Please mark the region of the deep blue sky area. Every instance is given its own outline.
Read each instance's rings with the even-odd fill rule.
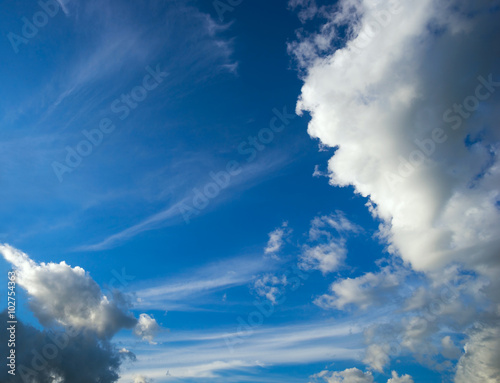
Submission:
[[[451,382],[456,363],[465,363],[465,333],[475,326],[472,313],[461,323],[425,317],[425,328],[419,327],[425,301],[435,302],[440,283],[457,282],[461,293],[474,294],[488,284],[477,276],[489,267],[467,263],[463,238],[490,238],[497,214],[477,216],[476,201],[499,198],[493,174],[497,133],[480,135],[475,123],[487,130],[494,120],[496,95],[484,99],[464,123],[479,139],[464,142],[461,131],[451,132],[419,166],[389,191],[384,177],[416,150],[415,142],[433,137],[429,127],[442,126],[442,111],[469,95],[481,75],[494,72],[487,58],[469,64],[448,24],[456,16],[456,28],[466,35],[482,24],[479,36],[495,36],[494,27],[457,16],[463,8],[437,7],[432,19],[427,8],[412,12],[407,2],[397,10],[383,8],[385,2],[356,1],[339,8],[336,1],[265,0],[153,0],[135,1],[23,0],[0,5],[0,252],[0,285],[7,285],[7,273],[15,265],[19,271],[18,316],[38,329],[66,327],[74,321],[116,347],[106,351],[135,356],[121,360],[119,383],[210,382],[285,382],[382,383]],[[103,307],[118,318],[127,314],[135,326],[119,324],[107,333],[95,324],[107,320]],[[360,50],[360,40],[370,22],[383,24]],[[486,47],[464,36],[464,46],[480,55],[487,51]],[[97,294],[90,309],[80,302],[87,292]],[[481,262],[495,258],[479,243]],[[441,35],[429,31],[427,23],[443,24]],[[496,9],[468,14],[489,19]],[[464,186],[476,179],[477,195]],[[44,302],[45,289],[54,289],[54,297]],[[453,57],[464,62],[447,72]],[[439,92],[432,90],[439,78],[444,82]],[[459,153],[475,156],[471,161],[456,157]],[[447,313],[463,307],[453,301]],[[481,294],[479,306],[491,308]],[[467,214],[453,210],[462,204]],[[304,112],[295,109],[302,100]]]

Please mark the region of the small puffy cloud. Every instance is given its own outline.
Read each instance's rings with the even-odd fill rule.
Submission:
[[[371,372],[364,372],[356,368],[352,368],[339,372],[330,372],[325,370],[310,377],[315,382],[323,381],[327,383],[373,383],[374,379]],[[397,373],[393,370],[392,377],[386,383],[415,383],[410,375],[406,375],[399,377]]]
[[[316,305],[325,308],[334,308],[342,310],[347,306],[354,305],[364,309],[373,304],[382,303],[386,297],[397,290],[404,278],[404,271],[393,271],[391,268],[387,267],[382,269],[379,273],[368,273],[356,278],[348,278],[337,281],[330,285],[330,293],[323,295],[315,300]]]
[[[371,372],[364,372],[356,368],[352,368],[339,372],[335,372],[323,371],[311,377],[313,379],[318,382],[318,378],[328,383],[373,383],[374,379]]]
[[[270,254],[274,256],[281,250],[284,244],[284,239],[289,235],[291,231],[288,227],[288,223],[284,222],[281,227],[276,229],[269,234],[269,239],[266,247],[264,251],[266,254]]]
[[[141,375],[138,376],[134,377],[134,379],[133,383],[150,383],[153,381]]]
[[[392,372],[392,378],[389,379],[387,383],[414,383],[414,382],[411,376],[406,374],[400,377],[398,376],[397,372],[393,371]]]
[[[338,270],[343,263],[347,256],[346,237],[348,233],[356,233],[362,230],[359,227],[348,220],[342,212],[337,211],[333,214],[325,216],[320,216],[316,217],[312,220],[309,232],[309,241],[322,242],[313,246],[305,245],[300,256],[299,267],[305,270],[319,270],[325,275],[331,272]]]
[[[304,270],[320,270],[324,275],[337,270],[345,260],[347,252],[344,241],[332,241],[328,243],[311,247],[305,246],[301,255],[301,259],[299,266]]]
[[[80,267],[71,267],[64,262],[58,263],[43,263],[39,264],[30,259],[26,254],[8,245],[0,245],[0,252],[6,260],[14,266],[17,272],[17,281],[27,292],[30,299],[29,304],[31,309],[41,324],[48,326],[56,324],[89,330],[95,333],[102,338],[109,338],[123,328],[132,328],[138,321],[128,312],[127,301],[120,295],[113,297],[104,296],[98,284]]]
[[[150,342],[148,343],[154,344],[153,340],[156,335],[161,329],[155,319],[151,316],[143,313],[140,316],[137,324],[134,330],[134,334],[144,340]]]

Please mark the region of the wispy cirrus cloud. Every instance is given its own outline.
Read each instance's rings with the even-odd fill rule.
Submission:
[[[193,310],[195,305],[200,303],[200,299],[221,291],[248,284],[260,273],[273,267],[271,263],[260,257],[239,257],[227,259],[216,263],[210,263],[188,271],[184,274],[179,275],[164,281],[159,280],[142,283],[132,288],[138,300],[135,306],[158,310]]]
[[[223,331],[195,332],[178,332],[169,334],[168,341],[174,348],[158,348],[154,351],[147,349],[137,350],[137,363],[122,377],[126,378],[135,374],[145,374],[162,382],[171,379],[182,379],[195,378],[203,383],[207,379],[216,379],[220,381],[234,381],[236,375],[244,380],[254,376],[257,382],[260,369],[278,366],[298,365],[335,360],[359,359],[362,342],[361,332],[367,318],[360,318],[356,321],[349,323],[345,321],[318,321],[278,326],[266,326],[255,329],[251,335],[231,352],[226,343],[229,334]],[[126,343],[127,339],[121,338],[120,341]],[[168,370],[171,376],[165,376]]]
[[[98,251],[119,246],[143,232],[175,224],[186,224],[186,214],[191,212],[187,209],[195,210],[193,202],[197,198],[197,193],[202,190],[210,183],[214,182],[212,178],[199,176],[193,179],[194,185],[189,186],[184,184],[182,189],[176,192],[185,194],[178,201],[173,203],[166,208],[146,218],[142,221],[108,237],[94,244],[78,246],[75,251]],[[287,164],[291,160],[289,155],[281,154],[278,155],[263,155],[256,163],[238,165],[240,170],[238,174],[231,178],[226,187],[223,188],[217,196],[209,200],[205,197],[207,201],[206,206],[202,209],[196,209],[196,213],[189,218],[208,213],[221,204],[230,201],[236,194],[248,189],[265,180],[276,170]],[[205,184],[200,183],[200,179],[207,180]]]

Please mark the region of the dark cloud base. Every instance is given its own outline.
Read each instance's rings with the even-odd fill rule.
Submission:
[[[129,353],[120,354],[116,347],[107,340],[100,339],[94,334],[90,332],[77,332],[70,329],[65,330],[41,331],[29,325],[18,322],[16,326],[16,376],[8,374],[7,362],[3,364],[0,374],[0,383],[52,383],[56,382],[73,383],[109,383],[116,382],[119,377],[118,371],[123,358],[134,356]],[[2,330],[0,337],[0,356],[3,362],[8,360],[8,331]],[[7,323],[7,311],[3,311],[0,315],[2,323]]]

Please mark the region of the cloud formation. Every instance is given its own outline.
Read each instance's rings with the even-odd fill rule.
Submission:
[[[338,270],[345,260],[347,255],[346,238],[348,233],[356,233],[362,230],[358,226],[352,223],[344,216],[342,212],[337,211],[333,214],[326,216],[320,216],[316,217],[312,220],[309,232],[309,241],[321,242],[315,245],[304,245],[300,259],[299,266],[304,270],[319,270],[325,275],[334,271]]]
[[[364,372],[356,368],[351,368],[343,371],[337,372],[330,372],[326,370],[314,375],[311,377],[315,382],[322,381],[329,383],[374,383],[374,378],[371,372]],[[412,377],[408,375],[404,375],[400,377],[396,371],[392,371],[392,377],[386,383],[414,383]]]
[[[148,341],[149,343],[154,344],[153,340],[160,330],[160,327],[156,321],[153,317],[147,314],[141,314],[138,321],[137,325],[136,325],[133,333],[144,340]]]
[[[35,383],[48,383],[61,382],[84,383],[94,382],[111,383],[118,381],[119,375],[119,368],[123,359],[131,355],[121,354],[109,340],[100,338],[94,333],[75,328],[68,330],[55,329],[51,331],[41,331],[19,320],[16,329],[16,364],[17,368],[15,377],[8,374],[6,369],[2,369],[0,380],[6,383],[26,382]],[[6,345],[8,334],[5,330],[0,333],[0,341]],[[0,354],[5,361],[7,347],[2,347]],[[7,319],[7,311],[4,311],[0,316],[5,323]]]
[[[309,112],[311,117],[307,132],[324,146],[336,149],[328,164],[330,184],[341,187],[352,186],[356,193],[368,198],[368,206],[373,216],[381,222],[379,236],[387,245],[387,250],[418,272],[424,272],[428,280],[408,302],[412,313],[390,325],[390,329],[400,335],[399,345],[414,354],[418,361],[438,370],[450,369],[450,362],[438,363],[438,348],[446,359],[456,359],[459,355],[454,340],[438,334],[448,325],[469,335],[464,354],[458,364],[455,382],[480,382],[497,380],[500,369],[490,358],[498,358],[499,338],[490,336],[498,331],[498,286],[500,242],[496,233],[500,224],[500,136],[497,125],[500,114],[500,79],[498,14],[500,2],[456,0],[444,3],[436,0],[383,2],[363,0],[341,0],[336,5],[318,7],[315,1],[292,1],[291,6],[300,9],[303,23],[319,15],[326,20],[319,32],[308,34],[301,31],[296,42],[288,45],[302,71],[304,84],[297,107],[297,113]],[[386,288],[397,287],[398,281],[389,274],[368,273],[358,278],[338,281],[331,285],[331,294],[322,297],[323,305],[341,309],[351,304],[366,305]],[[390,350],[385,345],[371,341],[365,361],[377,370],[383,369],[390,359]],[[453,286],[455,299],[437,299],[436,290],[444,288],[449,273],[462,280]],[[439,318],[423,311],[430,302],[439,302]],[[480,313],[474,316],[468,311],[471,303]],[[479,326],[479,330],[467,330],[471,325]]]
[[[269,239],[266,247],[264,251],[266,254],[270,254],[275,257],[277,257],[276,254],[280,251],[284,244],[284,239],[290,234],[290,230],[288,228],[288,223],[284,222],[281,227],[276,229],[269,234]]]
[[[119,368],[123,359],[136,360],[135,354],[126,349],[118,350],[111,342],[112,337],[120,330],[134,328],[137,335],[151,343],[160,328],[153,317],[142,313],[138,321],[129,311],[130,306],[126,297],[117,291],[105,295],[97,284],[83,268],[70,266],[65,263],[37,263],[29,258],[27,254],[7,244],[2,244],[0,251],[6,261],[12,264],[16,272],[16,283],[26,291],[29,299],[29,306],[34,315],[47,330],[39,330],[18,320],[16,354],[18,370],[22,378],[34,383],[71,382],[79,383],[96,382],[110,383],[118,380]],[[2,337],[6,336],[7,332],[3,332]]]
[[[386,267],[377,273],[368,273],[356,278],[352,278],[340,279],[330,285],[330,294],[325,294],[315,300],[316,304],[324,308],[330,308],[343,309],[350,305],[354,305],[364,309],[372,305],[386,302],[385,297],[395,294],[404,278],[405,272],[401,270],[395,271],[390,267]]]
[[[95,332],[100,338],[109,338],[123,328],[132,328],[137,324],[137,320],[129,313],[124,301],[103,295],[100,288],[94,280],[80,267],[71,267],[64,262],[58,263],[44,263],[38,264],[30,259],[26,254],[8,245],[0,245],[0,251],[5,259],[17,269],[17,283],[28,292],[30,308],[42,325],[47,326],[58,324],[66,327],[71,326]]]
[[[498,266],[497,257],[499,242],[492,231],[500,222],[498,184],[498,133],[490,128],[498,116],[498,98],[494,95],[500,84],[492,74],[497,72],[494,58],[499,53],[494,43],[498,36],[494,15],[490,14],[491,1],[453,1],[455,8],[427,0],[416,4],[406,1],[400,2],[400,12],[384,28],[380,28],[365,49],[355,49],[361,30],[371,27],[362,23],[384,12],[382,3],[366,1],[343,1],[329,23],[331,28],[341,22],[346,23],[353,29],[346,46],[325,57],[312,57],[297,108],[298,112],[308,111],[312,117],[308,130],[311,136],[320,139],[323,144],[337,149],[329,164],[331,184],[339,186],[353,185],[357,193],[370,198],[372,213],[385,222],[384,232],[393,252],[397,253],[419,270],[432,270],[453,261],[460,261],[477,270],[489,265]],[[462,109],[469,104],[479,86],[482,93],[481,112],[466,112],[467,116],[459,120],[452,108]],[[474,74],[469,72],[479,56],[481,59]],[[473,248],[476,253],[473,261],[467,256]],[[350,5],[355,6],[359,13],[351,13]],[[474,13],[476,18],[470,19],[464,15]],[[310,39],[303,44],[315,44]],[[480,35],[482,44],[476,44]]]

